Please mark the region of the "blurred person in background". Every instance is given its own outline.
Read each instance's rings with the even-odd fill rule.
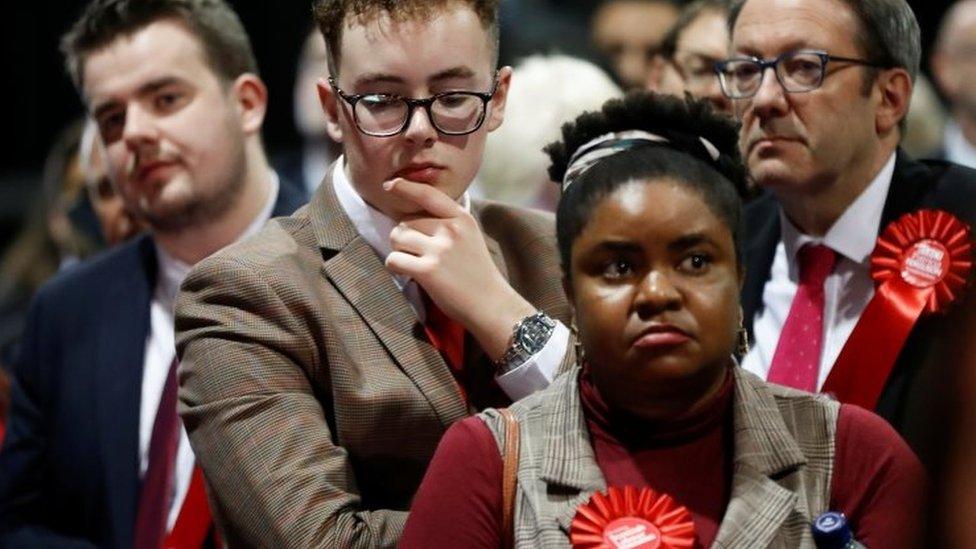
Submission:
[[[39,192],[26,217],[26,224],[0,259],[0,364],[7,366],[11,364],[30,300],[38,288],[61,268],[75,263],[99,249],[101,241],[96,222],[84,192],[85,178],[78,151],[84,122],[78,120],[65,127],[54,142],[45,162]]]
[[[946,13],[942,21],[931,60],[933,78],[949,102],[951,119],[946,127],[941,147],[931,156],[976,168],[976,0],[963,0],[953,5]]]
[[[560,127],[584,111],[598,109],[606,100],[623,95],[622,91],[604,71],[588,61],[561,55],[537,55],[526,58],[515,67],[508,97],[506,122],[488,136],[484,159],[476,183],[479,192],[486,198],[518,205],[553,211],[558,198],[558,187],[550,181],[547,173],[548,159],[542,149],[547,144],[559,138]]]
[[[298,183],[304,195],[311,197],[323,179],[329,166],[341,152],[341,147],[328,136],[326,129],[327,122],[320,105],[316,84],[318,80],[328,76],[326,43],[318,29],[312,28],[306,38],[298,64],[293,93],[293,115],[295,126],[303,141],[298,149],[279,154],[275,159],[276,167],[286,180]]]
[[[660,69],[651,72],[646,88],[664,93],[682,95],[686,92],[697,98],[706,98],[717,111],[732,115],[732,103],[722,92],[715,69],[715,63],[726,58],[728,54],[729,35],[727,26],[728,4],[727,0],[698,0],[683,8],[677,20],[662,42],[660,60]]]
[[[948,122],[948,114],[931,80],[922,73],[918,73],[911,99],[911,108],[906,116],[904,135],[901,142],[901,147],[909,154],[917,158],[930,158],[941,146],[945,129]]]
[[[99,138],[96,124],[90,120],[85,126],[81,141],[80,158],[87,196],[100,225],[102,236],[107,247],[112,247],[122,243],[145,229],[145,224],[135,218],[125,206],[124,201],[118,193],[109,177],[104,148]]]
[[[639,88],[645,86],[654,67],[654,58],[659,52],[664,37],[678,17],[678,7],[668,0],[604,0],[596,10],[591,21],[591,41],[598,52],[607,58],[619,82],[627,89]]]

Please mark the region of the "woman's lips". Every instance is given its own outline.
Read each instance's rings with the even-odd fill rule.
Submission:
[[[677,328],[671,326],[650,329],[644,332],[634,341],[633,346],[640,349],[658,349],[672,347],[684,344],[691,339],[689,335]]]

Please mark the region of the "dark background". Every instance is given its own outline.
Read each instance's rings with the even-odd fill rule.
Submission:
[[[55,0],[28,2],[15,1],[5,3],[0,25],[3,83],[0,87],[0,106],[4,129],[0,150],[0,251],[11,237],[36,186],[43,160],[53,137],[67,122],[82,114],[82,105],[63,69],[57,42],[86,3],[82,0]],[[296,61],[306,33],[311,27],[311,3],[306,0],[231,0],[250,34],[263,76],[271,91],[270,108],[264,131],[266,142],[272,154],[295,146],[299,140],[292,124],[292,88]],[[585,25],[597,0],[503,0],[502,21],[503,63],[528,53],[555,50],[578,55],[587,54]],[[926,52],[948,1],[938,0],[933,2],[911,2],[921,24]]]

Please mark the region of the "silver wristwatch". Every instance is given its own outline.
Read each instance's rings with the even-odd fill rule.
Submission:
[[[494,364],[499,374],[503,374],[524,363],[543,348],[549,340],[556,326],[556,321],[543,312],[539,311],[522,319],[516,323],[513,329],[512,342],[503,357]]]

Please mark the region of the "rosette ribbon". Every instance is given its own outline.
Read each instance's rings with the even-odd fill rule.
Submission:
[[[673,549],[694,547],[695,533],[691,515],[685,507],[678,504],[669,495],[656,492],[649,488],[637,489],[631,486],[622,488],[610,487],[606,493],[596,492],[587,503],[580,505],[571,524],[570,534],[573,549]]]
[[[913,327],[922,316],[945,313],[964,294],[973,266],[973,256],[970,227],[950,213],[940,210],[920,210],[903,216],[889,225],[880,235],[871,257],[871,275],[876,284],[876,291],[842,350],[823,387],[822,392],[833,394],[840,402],[858,405],[869,410],[874,409],[889,375]]]

